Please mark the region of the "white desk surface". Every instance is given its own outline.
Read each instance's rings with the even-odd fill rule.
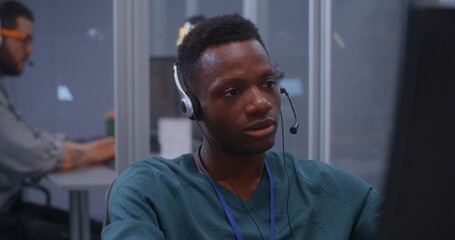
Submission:
[[[48,179],[55,184],[60,188],[66,190],[87,190],[101,188],[106,188],[113,182],[116,177],[115,170],[110,168],[103,164],[99,164],[77,169],[71,170],[64,172],[52,173],[47,175]]]

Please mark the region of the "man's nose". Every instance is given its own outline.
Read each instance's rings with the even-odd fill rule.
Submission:
[[[252,115],[260,113],[267,113],[272,107],[272,105],[268,98],[267,100],[267,95],[258,89],[252,89],[248,95],[248,103],[246,109],[246,113],[248,114],[252,114]]]

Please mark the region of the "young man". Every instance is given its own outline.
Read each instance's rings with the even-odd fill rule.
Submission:
[[[106,239],[328,239],[373,239],[379,216],[382,197],[369,185],[359,178],[340,169],[317,161],[299,160],[293,154],[268,151],[273,145],[280,113],[280,90],[276,80],[276,74],[264,45],[254,25],[238,15],[227,15],[206,20],[194,28],[185,38],[179,48],[177,68],[182,77],[195,110],[192,116],[200,126],[204,136],[202,145],[196,153],[183,155],[173,160],[166,160],[156,156],[133,164],[117,179],[110,194],[109,209],[110,224],[103,229],[102,237]],[[186,110],[192,111],[187,103]]]
[[[33,213],[38,206],[27,204],[23,204],[19,198],[24,180],[39,177],[51,171],[64,170],[92,163],[100,162],[113,157],[115,153],[115,145],[113,137],[86,143],[79,143],[66,140],[59,135],[49,133],[35,129],[26,124],[16,113],[4,89],[0,86],[0,214],[9,214],[18,220],[24,211],[27,215],[20,223],[38,216]],[[0,5],[1,34],[0,41],[0,78],[7,75],[17,76],[21,74],[29,56],[33,51],[31,43],[33,38],[33,15],[25,6],[15,1],[8,1]],[[0,221],[0,238],[5,239],[5,234],[14,232]],[[44,239],[46,235],[36,235]],[[41,230],[49,232],[45,227]],[[43,211],[38,209],[36,213]],[[10,229],[6,232],[2,229]],[[44,211],[48,213],[49,209]]]

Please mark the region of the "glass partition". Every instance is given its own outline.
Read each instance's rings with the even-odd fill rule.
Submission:
[[[332,5],[331,66],[332,92],[331,111],[332,115],[331,122],[332,127],[331,138],[331,163],[348,170],[360,176],[380,190],[382,189],[382,179],[386,166],[386,161],[390,142],[395,106],[395,98],[399,76],[401,47],[406,16],[406,1],[332,1]]]

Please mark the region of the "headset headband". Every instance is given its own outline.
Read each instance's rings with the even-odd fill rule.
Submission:
[[[194,109],[192,101],[190,99],[186,93],[183,89],[180,83],[178,74],[177,63],[179,62],[177,62],[173,65],[174,75],[174,80],[181,98],[181,109],[184,114],[189,118],[193,120],[195,119],[194,113]]]

